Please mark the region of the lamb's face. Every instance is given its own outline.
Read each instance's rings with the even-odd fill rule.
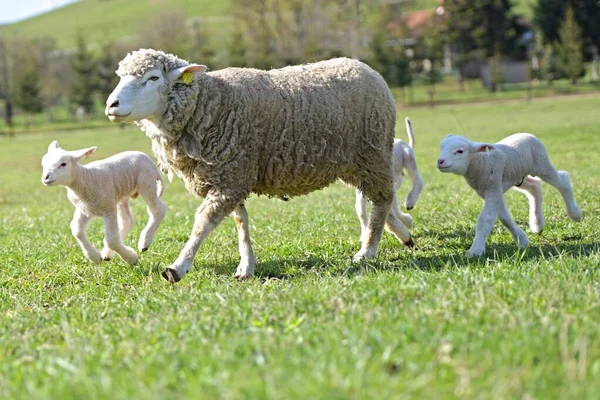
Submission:
[[[163,115],[167,108],[166,97],[163,93],[166,93],[167,80],[162,71],[158,68],[152,68],[140,76],[126,75],[121,77],[120,82],[107,99],[105,113],[110,120],[114,122],[130,122],[144,119],[157,120]]]
[[[471,152],[471,142],[462,137],[452,135],[448,135],[441,143],[440,148],[440,154],[437,162],[437,166],[440,172],[446,173],[448,172],[460,175],[465,175],[470,162]]]
[[[79,160],[94,153],[97,147],[88,148],[74,151],[68,151],[61,149],[57,141],[53,141],[48,147],[48,151],[43,157],[41,162],[43,170],[41,180],[43,184],[47,186],[64,185],[68,185],[72,183],[74,178],[74,170],[77,166]]]
[[[68,185],[71,181],[74,160],[72,156],[62,149],[59,149],[48,153],[42,158],[42,163],[43,171],[41,179],[42,183],[47,186],[64,185]]]

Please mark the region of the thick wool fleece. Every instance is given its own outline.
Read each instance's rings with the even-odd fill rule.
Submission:
[[[392,149],[395,132],[396,112],[394,101],[387,85],[379,74],[361,62],[344,57],[321,62],[266,71],[251,69],[229,68],[196,76],[191,86],[178,81],[165,88],[164,95],[169,107],[158,124],[145,119],[137,123],[153,141],[153,150],[163,169],[178,175],[191,193],[205,197],[210,191],[215,199],[221,196],[241,202],[252,192],[277,197],[302,195],[321,189],[339,179],[360,189],[374,202],[390,202],[392,197]],[[174,56],[153,50],[139,50],[127,56],[119,65],[118,75],[140,75],[150,68],[160,67],[164,71],[188,64]],[[215,221],[224,216],[214,215]]]

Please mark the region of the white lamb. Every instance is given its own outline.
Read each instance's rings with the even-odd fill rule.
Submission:
[[[568,216],[575,221],[581,221],[582,213],[574,198],[569,175],[564,171],[557,171],[550,161],[543,143],[533,135],[525,133],[516,133],[495,144],[471,142],[464,137],[449,135],[441,142],[441,150],[437,165],[441,172],[449,172],[464,176],[467,182],[484,201],[484,207],[477,220],[475,239],[468,252],[468,256],[479,256],[485,253],[485,242],[497,218],[508,228],[519,247],[525,248],[529,242],[525,232],[516,225],[511,216],[503,197],[504,192],[514,186],[528,197],[530,203],[529,224],[532,231],[538,234],[543,229],[544,223],[542,211],[542,194],[541,179],[558,189],[564,199]]]
[[[135,198],[139,195],[146,201],[149,217],[149,221],[140,236],[138,248],[141,252],[146,251],[150,245],[157,229],[166,214],[167,207],[160,198],[163,191],[163,179],[150,157],[141,152],[131,151],[119,153],[103,160],[92,162],[86,165],[80,165],[78,161],[94,153],[97,147],[71,151],[61,149],[56,140],[49,145],[48,152],[42,159],[43,173],[41,180],[44,185],[49,186],[61,185],[67,187],[68,198],[76,209],[73,219],[70,225],[72,233],[77,240],[85,256],[92,261],[98,263],[103,259],[107,260],[113,257],[115,252],[125,261],[132,265],[137,262],[138,256],[134,250],[124,244],[123,240],[132,227],[133,217],[129,205],[129,198]],[[89,240],[85,231],[92,217],[103,217],[105,225],[104,249],[100,253]]]
[[[423,188],[424,182],[420,174],[418,169],[414,152],[415,136],[410,119],[406,117],[405,121],[407,133],[409,140],[409,144],[399,139],[394,139],[393,156],[394,195],[391,209],[391,213],[401,222],[393,232],[404,245],[411,247],[414,245],[409,229],[413,227],[413,218],[408,214],[401,212],[398,206],[398,201],[396,193],[402,184],[404,177],[404,168],[408,173],[412,187],[405,201],[405,206],[409,211],[414,207]],[[367,198],[360,190],[356,190],[356,196],[355,209],[361,224],[361,239],[365,237],[368,225],[367,202]]]

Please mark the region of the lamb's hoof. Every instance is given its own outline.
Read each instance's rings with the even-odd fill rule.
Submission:
[[[104,261],[109,261],[112,259],[110,257],[106,257],[106,256],[101,259]]]
[[[234,276],[234,279],[239,280],[250,278],[253,276],[255,268],[255,263],[241,263],[238,267]]]
[[[412,236],[407,242],[403,242],[404,245],[409,248],[414,248],[415,245]]]
[[[141,251],[142,253],[147,251],[148,249],[148,247],[144,247],[140,249],[140,253]]]
[[[374,252],[361,250],[353,256],[352,262],[357,263],[362,262],[366,260],[375,258],[375,256]]]
[[[166,268],[161,274],[162,277],[170,283],[175,283],[181,280],[176,270],[170,268]]]
[[[411,210],[415,207],[413,206],[406,206],[407,211],[408,210]]]

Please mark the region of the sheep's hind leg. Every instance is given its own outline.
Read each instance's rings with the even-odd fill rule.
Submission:
[[[117,209],[118,222],[120,235],[123,241],[130,231],[133,225],[133,216],[130,208],[129,199],[126,200],[118,204]],[[105,260],[109,260],[113,258],[116,253],[105,245],[101,252],[102,258]]]
[[[358,217],[360,221],[361,227],[361,243],[366,240],[366,235],[368,227],[368,223],[367,204],[368,201],[366,197],[361,191],[357,189],[356,191],[355,210]]]
[[[367,187],[364,192],[374,205],[368,221],[367,231],[365,237],[362,241],[360,251],[354,255],[353,261],[357,262],[366,259],[375,257],[384,227],[390,213],[393,196],[391,181],[388,191],[371,192]]]
[[[86,229],[91,218],[83,213],[81,210],[76,208],[76,210],[70,225],[71,231],[73,235],[76,239],[86,258],[87,258],[95,263],[99,263],[102,259],[100,252],[96,248],[89,240],[86,234]]]
[[[209,192],[196,212],[195,220],[191,235],[179,256],[172,265],[168,266],[161,274],[167,281],[174,283],[182,279],[189,271],[193,263],[194,258],[201,244],[210,233],[222,220],[226,216],[232,212],[241,201],[242,199],[220,193]]]
[[[137,264],[138,256],[133,249],[124,244],[119,231],[119,227],[118,218],[115,211],[114,214],[104,217],[105,229],[105,235],[104,242],[106,247],[115,252],[125,261],[131,265]]]
[[[147,211],[149,218],[147,223],[140,235],[138,243],[138,249],[141,253],[147,251],[153,240],[156,232],[159,226],[166,214],[168,209],[166,205],[156,194],[156,187],[151,188],[151,195],[147,195],[143,193],[140,193],[147,206]]]
[[[549,172],[538,175],[541,179],[558,189],[564,200],[568,216],[575,221],[580,221],[582,218],[582,213],[580,208],[576,202],[573,194],[572,185],[568,173],[565,171],[558,171],[549,163],[549,165],[544,169]]]
[[[237,279],[241,279],[251,277],[255,271],[256,261],[250,240],[249,227],[249,220],[247,211],[244,203],[241,203],[234,209],[233,214],[234,220],[237,228],[239,249],[241,260],[234,277]]]
[[[521,228],[517,226],[513,219],[503,198],[498,204],[498,217],[505,227],[509,230],[518,246],[523,249],[528,245],[529,241],[525,232]]]
[[[532,232],[539,233],[543,230],[544,224],[544,218],[542,208],[543,194],[541,180],[531,176],[527,176],[519,187],[513,187],[518,191],[524,193],[528,199],[530,208],[529,209],[529,225]]]

